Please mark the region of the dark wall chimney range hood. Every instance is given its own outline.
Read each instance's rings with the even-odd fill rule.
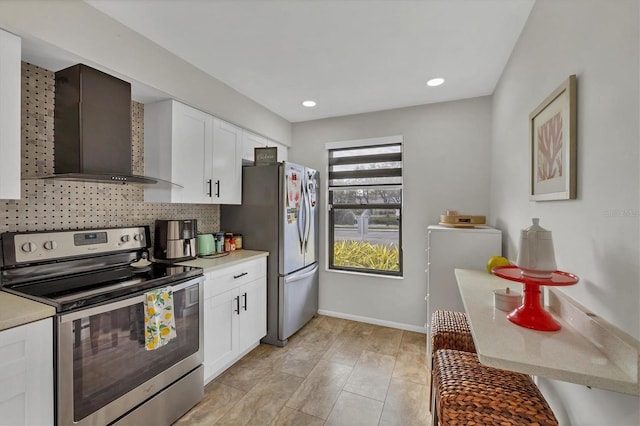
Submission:
[[[111,183],[161,184],[180,186],[161,179],[132,174],[131,107],[131,87],[129,83],[83,64],[78,64],[55,73],[54,148],[54,174],[36,177],[40,179],[54,179]]]

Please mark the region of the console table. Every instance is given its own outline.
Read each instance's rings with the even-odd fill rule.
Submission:
[[[507,319],[507,313],[496,309],[493,304],[493,290],[509,287],[521,293],[523,289],[519,284],[489,274],[485,271],[456,269],[455,274],[462,299],[470,323],[474,341],[480,362],[492,367],[560,380],[632,395],[640,396],[640,342],[592,313],[556,289],[549,289],[548,309],[563,327],[558,331],[538,331],[518,326]]]

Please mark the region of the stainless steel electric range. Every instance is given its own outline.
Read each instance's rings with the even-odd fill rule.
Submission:
[[[153,424],[170,424],[203,398],[203,353],[202,320],[203,270],[199,268],[160,263],[146,262],[150,241],[149,226],[136,227],[47,232],[5,233],[1,235],[2,261],[0,265],[2,290],[54,306],[57,312],[55,319],[55,377],[56,423],[60,425]],[[144,295],[153,289],[171,287],[176,336],[165,345],[154,350],[146,350],[144,334]]]

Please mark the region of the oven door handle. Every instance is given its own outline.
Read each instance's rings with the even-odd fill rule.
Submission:
[[[137,296],[108,304],[69,313],[61,315],[59,318],[60,323],[64,323],[72,321],[93,315],[97,315],[103,313],[115,310],[140,303],[144,303],[146,295],[142,294]],[[171,286],[173,293],[180,291],[188,287],[204,282],[204,276],[198,276],[175,286]]]

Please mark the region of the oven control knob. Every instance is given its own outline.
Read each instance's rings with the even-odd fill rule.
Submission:
[[[30,253],[36,251],[37,247],[34,243],[30,242],[25,242],[27,243],[22,244],[21,249],[24,253]]]
[[[124,243],[129,242],[130,238],[131,237],[127,234],[123,235],[122,235],[120,239],[122,243]]]
[[[134,236],[134,240],[137,241],[144,241],[144,234],[142,233],[138,233],[140,234],[135,234]]]
[[[44,242],[43,247],[47,250],[54,250],[57,248],[57,244],[55,241],[52,240]]]

